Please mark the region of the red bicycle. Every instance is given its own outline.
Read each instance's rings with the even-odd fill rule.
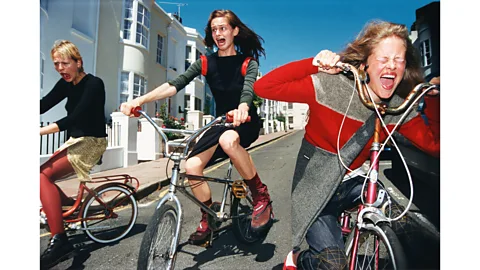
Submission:
[[[83,230],[88,237],[96,242],[105,244],[114,242],[119,240],[126,236],[131,230],[135,224],[138,213],[138,207],[135,193],[138,189],[139,185],[139,180],[128,175],[111,175],[113,176],[98,177],[92,178],[92,181],[86,182],[80,182],[76,199],[73,205],[66,208],[63,212],[64,224],[67,231]],[[44,226],[47,231],[49,231],[46,215],[40,208],[40,221]],[[90,185],[97,187],[88,187],[87,184]]]
[[[411,196],[408,204],[403,212],[396,217],[392,218],[392,202],[389,194],[378,179],[379,161],[379,156],[389,141],[399,150],[392,135],[399,125],[398,123],[391,132],[384,128],[388,136],[384,143],[380,143],[380,135],[382,128],[386,126],[382,119],[386,114],[398,115],[403,114],[398,122],[400,124],[414,106],[426,92],[435,89],[439,90],[439,86],[427,83],[418,84],[398,107],[389,107],[371,102],[372,98],[368,99],[369,91],[366,81],[366,73],[361,70],[357,70],[354,66],[344,63],[336,65],[346,72],[351,72],[354,76],[356,89],[363,104],[376,112],[375,128],[371,150],[369,167],[362,190],[361,202],[355,208],[343,212],[339,218],[345,240],[345,250],[348,260],[350,270],[359,269],[406,269],[407,263],[403,249],[397,236],[391,227],[391,222],[397,221],[406,214],[413,200],[413,188],[411,177],[405,162],[402,158],[411,186]]]

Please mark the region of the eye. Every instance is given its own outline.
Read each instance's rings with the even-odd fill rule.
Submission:
[[[223,25],[221,28],[221,31],[225,31],[226,29],[225,25],[224,27]]]
[[[388,62],[388,58],[384,57],[380,57],[376,58],[376,60],[383,64],[384,64]]]
[[[397,57],[399,58],[395,58],[395,62],[400,63],[404,63],[405,61],[405,59],[403,58]]]

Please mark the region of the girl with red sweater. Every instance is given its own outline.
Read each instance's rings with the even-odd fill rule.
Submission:
[[[408,28],[403,25],[380,21],[368,23],[358,37],[339,54],[324,50],[315,57],[289,63],[272,71],[261,78],[254,85],[254,90],[259,97],[290,102],[305,103],[309,105],[309,119],[305,129],[305,135],[298,154],[292,187],[292,249],[285,262],[284,269],[309,269],[344,269],[347,263],[340,227],[336,224],[339,213],[360,196],[363,179],[359,174],[362,165],[369,157],[369,150],[372,140],[375,112],[364,106],[356,93],[347,111],[354,89],[354,81],[341,72],[335,65],[340,62],[351,64],[358,69],[367,71],[369,78],[368,84],[375,102],[385,102],[394,107],[399,105],[403,100],[401,94],[409,91],[423,80],[421,71],[414,48],[409,38]],[[439,99],[438,91],[425,97],[427,124],[416,110],[412,110],[395,134],[405,137],[417,147],[431,155],[439,157]],[[401,116],[386,116],[384,119],[390,131]],[[305,237],[310,249],[300,252],[300,246]],[[340,154],[337,148],[338,133],[346,112],[346,116],[339,139]],[[343,162],[349,167],[348,172],[338,159],[340,155]],[[388,135],[384,131],[380,139],[384,141]]]

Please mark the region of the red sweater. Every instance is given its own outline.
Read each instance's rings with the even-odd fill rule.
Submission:
[[[287,64],[270,72],[258,80],[254,85],[254,90],[257,95],[264,98],[288,102],[305,103],[309,105],[310,112],[308,122],[305,128],[305,139],[313,145],[333,153],[337,153],[337,139],[339,130],[345,111],[318,100],[320,90],[324,95],[325,90],[314,83],[314,77],[318,72],[318,67],[312,65],[313,57]],[[440,110],[439,97],[425,96],[426,107],[425,111],[429,124],[427,126],[419,114],[412,110],[411,114],[416,114],[405,121],[397,130],[401,134],[409,140],[417,147],[431,155],[438,157],[440,148]],[[363,125],[364,121],[347,116],[341,132],[340,143],[340,149],[356,131]],[[373,136],[367,145],[352,163],[349,168],[354,169],[360,167],[369,157],[369,150],[373,140]],[[342,98],[339,107],[346,108],[350,97]],[[386,125],[390,131],[394,128],[395,122]],[[386,139],[387,135],[384,131],[380,138],[381,142]],[[344,76],[342,75],[327,75],[331,76]]]

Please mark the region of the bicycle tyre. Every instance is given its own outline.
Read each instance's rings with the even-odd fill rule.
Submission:
[[[86,235],[95,242],[105,244],[118,241],[125,237],[132,229],[136,221],[138,214],[138,205],[133,192],[129,189],[118,184],[106,184],[95,189],[96,197],[91,194],[88,195],[84,201],[84,206],[82,212],[82,226]],[[106,208],[98,202],[97,198],[102,198],[102,200],[108,207]],[[100,219],[90,220],[85,219],[92,216],[104,217]],[[103,226],[108,223],[107,227]]]
[[[403,269],[408,269],[406,257],[402,246],[398,238],[390,226],[384,224],[380,225],[373,225],[369,228],[361,228],[359,236],[359,244],[357,252],[357,261],[355,267],[355,269]],[[354,230],[352,230],[347,239],[345,247],[348,263],[350,263],[353,243]],[[377,236],[381,245],[379,249],[372,249],[373,241]],[[379,254],[380,258],[377,266],[374,257],[373,250],[379,250]],[[390,244],[391,248],[390,249],[386,243]],[[380,230],[384,233],[380,233],[376,230]]]
[[[173,269],[177,254],[176,252],[171,259],[168,255],[173,245],[178,246],[178,239],[180,239],[180,235],[175,242],[174,236],[176,232],[176,228],[178,219],[178,215],[177,211],[172,205],[165,204],[156,210],[147,227],[141,243],[137,266],[137,270],[158,269]]]
[[[253,200],[251,196],[250,192],[248,192],[246,198],[241,199],[236,197],[232,194],[230,195],[233,199],[231,206],[232,230],[235,236],[239,242],[246,244],[252,244],[265,238],[267,234],[268,230],[262,233],[256,233],[251,230],[251,222],[253,210]]]

